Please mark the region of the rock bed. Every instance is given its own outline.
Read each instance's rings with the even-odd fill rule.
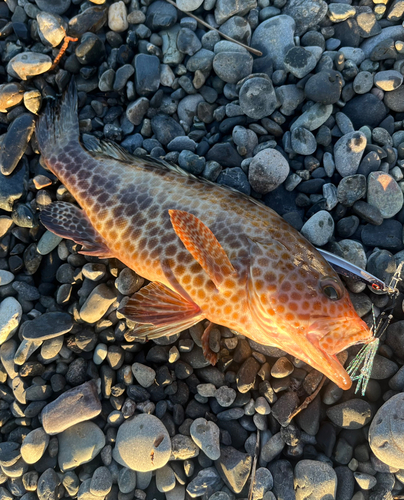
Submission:
[[[289,423],[290,414],[320,384],[321,374],[278,349],[261,346],[219,326],[211,332],[211,348],[222,357],[217,367],[210,366],[201,355],[201,323],[178,336],[141,344],[124,339],[131,325],[116,310],[123,299],[139,290],[145,281],[117,261],[79,256],[79,247],[44,230],[38,221],[38,212],[53,200],[73,201],[65,188],[41,166],[34,134],[34,117],[45,101],[60,94],[75,74],[79,95],[80,128],[84,144],[94,137],[114,140],[131,152],[162,156],[194,174],[248,193],[277,211],[312,242],[342,256],[387,281],[404,257],[403,227],[404,111],[404,1],[366,0],[328,3],[318,0],[184,0],[178,0],[179,7],[193,12],[227,35],[263,52],[261,58],[205,28],[164,1],[84,2],[77,0],[11,0],[0,3],[0,132],[0,484],[0,499],[48,499],[64,498],[137,500],[197,498],[224,500],[247,498],[258,433],[259,445],[252,499],[287,499],[388,500],[404,491],[404,317],[402,292],[395,305],[394,320],[381,344],[364,399],[329,382],[315,400]],[[378,313],[390,305],[388,297],[372,293],[364,284],[346,281],[359,315],[369,321],[372,303]],[[49,70],[66,33],[79,41],[73,42],[55,70]]]

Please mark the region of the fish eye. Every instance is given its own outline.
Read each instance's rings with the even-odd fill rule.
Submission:
[[[326,277],[321,280],[320,285],[322,291],[326,297],[333,301],[341,299],[343,295],[343,291],[341,286],[336,279],[330,277]]]

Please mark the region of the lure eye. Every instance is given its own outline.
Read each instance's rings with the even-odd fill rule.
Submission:
[[[335,301],[341,299],[343,295],[343,291],[341,286],[340,285],[334,278],[326,277],[320,282],[321,289],[325,296],[331,300]]]

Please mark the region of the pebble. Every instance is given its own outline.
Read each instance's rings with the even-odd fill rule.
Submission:
[[[218,426],[213,422],[209,422],[204,418],[197,418],[192,423],[190,429],[190,433],[193,440],[202,451],[212,460],[217,460],[220,456],[220,449],[219,436],[220,432]]]
[[[329,242],[334,232],[334,221],[330,213],[324,210],[320,210],[320,211],[314,214],[302,227],[301,232],[314,246],[323,246]]]
[[[171,441],[168,433],[165,427],[158,418],[153,415],[147,414],[140,414],[129,420],[127,420],[119,427],[113,452],[114,459],[122,465],[136,471],[145,472],[153,471],[162,467],[167,463],[170,458],[171,452]]]
[[[33,320],[24,323],[23,337],[28,340],[45,340],[54,338],[70,331],[73,327],[72,317],[68,313],[58,312],[49,312],[37,317]]]
[[[24,461],[29,464],[34,464],[38,462],[44,454],[47,447],[49,443],[49,437],[42,427],[38,427],[27,434],[21,446],[21,455]]]
[[[400,87],[403,82],[403,75],[399,71],[393,70],[388,70],[384,71],[380,71],[376,73],[374,78],[374,82],[376,86],[384,91],[389,92],[393,91]]]
[[[335,104],[340,99],[343,83],[340,73],[332,69],[325,69],[313,75],[307,80],[304,90],[307,98],[316,102],[327,105]]]
[[[58,462],[60,469],[64,472],[74,469],[81,465],[89,462],[100,453],[105,445],[105,436],[101,429],[93,422],[87,421],[78,423],[60,433],[58,436],[59,445]]]
[[[101,413],[101,405],[94,382],[86,382],[66,391],[53,401],[45,406],[42,412],[42,424],[47,434],[50,435],[58,434],[78,423],[92,419]],[[74,407],[74,412],[70,411]]]
[[[325,497],[330,498],[336,498],[337,482],[337,476],[334,470],[329,464],[314,460],[300,460],[295,467],[295,472],[294,485],[296,493],[296,500],[304,500],[308,499],[313,500],[318,500]]]
[[[213,59],[213,69],[220,79],[228,83],[236,83],[240,80],[251,74],[253,65],[253,59],[249,52],[227,52],[223,51],[216,54]]]
[[[367,143],[366,137],[360,130],[343,135],[337,142],[334,147],[334,157],[336,169],[340,174],[341,176],[345,177],[356,174]]]
[[[34,120],[32,115],[28,113],[23,113],[18,116],[10,125],[2,143],[2,148],[0,154],[0,169],[1,173],[7,176],[13,173],[26,150],[29,141],[34,130]]]
[[[61,482],[61,480],[56,472],[51,468],[47,468],[41,475],[38,480],[37,489],[38,500],[46,500],[56,498],[55,494]]]
[[[404,464],[402,449],[402,444],[403,428],[402,419],[398,416],[401,415],[404,402],[404,396],[402,392],[393,396],[381,406],[374,417],[369,429],[369,444],[376,457],[386,464],[391,467],[403,468]]]
[[[263,53],[262,60],[266,62],[272,61],[275,70],[285,70],[284,60],[287,53],[294,45],[295,19],[288,15],[280,15],[271,18],[259,24],[252,35],[251,42],[252,47],[259,50]]]
[[[38,25],[38,33],[43,44],[53,47],[57,47],[63,40],[66,34],[64,23],[60,17],[55,15],[48,12],[41,12],[37,14],[36,18]]]
[[[52,0],[51,2],[48,0],[35,0],[36,5],[43,11],[52,13],[53,14],[59,14],[59,15],[63,14],[67,11],[71,4],[71,0]]]
[[[252,160],[249,167],[248,179],[253,189],[259,193],[265,194],[275,189],[284,182],[289,174],[289,164],[281,153],[274,149],[264,149],[255,155]]]
[[[309,51],[303,47],[292,47],[287,51],[284,61],[284,69],[292,74],[298,78],[303,78],[311,72],[315,68],[317,61],[313,54]]]
[[[114,291],[109,288],[104,284],[100,284],[94,288],[80,309],[80,318],[87,323],[95,323],[102,318],[116,298]]]
[[[357,483],[362,490],[369,490],[373,488],[377,483],[377,479],[373,476],[365,473],[359,472],[354,472],[354,477]]]
[[[190,12],[193,11],[197,9],[202,5],[203,1],[204,0],[176,0],[176,3],[180,11],[181,10],[186,12]]]
[[[3,84],[0,88],[0,112],[5,113],[11,108],[17,105],[22,101],[24,93],[23,89],[19,83],[12,82],[12,83]]]
[[[378,208],[383,218],[388,219],[394,217],[401,209],[403,205],[403,193],[398,184],[391,175],[383,172],[371,172],[368,177],[367,200],[369,204]]]
[[[22,80],[26,80],[34,76],[42,74],[48,71],[52,65],[52,60],[48,55],[34,52],[24,52],[13,57],[9,62],[7,66],[7,72],[12,76]]]
[[[358,130],[361,126],[377,127],[386,116],[387,112],[383,102],[371,93],[356,96],[348,102],[344,108],[344,112],[350,119],[355,129]],[[392,93],[388,93],[385,95],[389,95]]]
[[[247,454],[241,452],[230,446],[221,446],[221,454],[219,458],[215,463],[216,468],[220,476],[226,485],[233,493],[237,494],[241,492],[249,476],[252,464],[252,458]]]
[[[127,12],[125,4],[122,0],[117,2],[116,2],[109,6],[108,13],[108,25],[111,30],[118,33],[126,31],[128,28]]]
[[[90,493],[98,497],[102,497],[106,495],[111,491],[113,482],[112,474],[108,468],[104,466],[101,466],[96,469],[91,479],[90,488]]]
[[[302,126],[293,129],[291,135],[291,144],[292,148],[295,153],[307,156],[312,154],[316,151],[317,145],[316,140],[313,134],[308,130]]]
[[[23,311],[21,305],[15,298],[10,296],[5,298],[0,304],[0,346],[6,342],[13,337],[19,326],[22,316]]]
[[[245,81],[240,90],[239,95],[239,100],[241,108],[244,114],[251,118],[258,120],[272,114],[275,110],[277,106],[277,99],[273,85],[269,78],[254,77]]]
[[[37,246],[37,250],[40,255],[46,255],[52,252],[59,244],[62,240],[64,239],[60,237],[49,231],[46,231],[43,235],[39,241]]]
[[[350,400],[331,407],[326,412],[329,419],[336,425],[345,429],[351,429],[349,430],[359,429],[363,427],[371,421],[371,408],[368,402],[358,399],[352,399]]]
[[[132,366],[132,372],[134,376],[137,381],[142,387],[147,388],[154,384],[156,374],[155,370],[148,366],[140,363],[133,363]]]

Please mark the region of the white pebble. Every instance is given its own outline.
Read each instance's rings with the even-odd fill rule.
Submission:
[[[122,32],[128,29],[127,12],[126,7],[123,1],[118,2],[114,3],[109,7],[108,16],[108,25],[111,30],[115,32]]]

